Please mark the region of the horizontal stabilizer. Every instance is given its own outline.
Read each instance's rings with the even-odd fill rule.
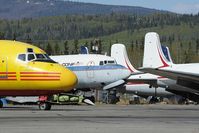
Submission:
[[[95,105],[92,101],[88,99],[84,99],[83,102],[89,105],[93,105],[94,106]]]
[[[126,82],[123,80],[119,80],[115,82],[114,82],[103,87],[103,90],[106,90],[111,89],[115,87],[117,87],[124,84]]]

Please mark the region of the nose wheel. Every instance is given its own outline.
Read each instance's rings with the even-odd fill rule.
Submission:
[[[51,103],[46,102],[43,102],[39,103],[39,109],[42,110],[50,110],[51,108]]]

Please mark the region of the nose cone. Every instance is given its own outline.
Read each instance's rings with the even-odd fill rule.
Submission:
[[[75,88],[75,87],[77,83],[78,82],[77,77],[73,72],[66,68],[63,68],[62,72],[61,73],[61,88],[65,91],[69,91]]]

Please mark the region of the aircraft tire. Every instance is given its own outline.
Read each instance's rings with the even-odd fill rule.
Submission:
[[[39,103],[39,109],[42,110],[50,110],[51,108],[51,104],[47,102],[41,102],[43,103]]]
[[[159,102],[159,101],[156,97],[152,97],[149,102],[149,104],[155,104]]]

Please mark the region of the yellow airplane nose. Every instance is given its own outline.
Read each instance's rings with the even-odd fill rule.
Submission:
[[[74,73],[68,69],[63,67],[63,69],[61,73],[61,88],[65,91],[69,91],[75,88],[76,85],[78,81],[77,76],[74,74],[76,73]]]

